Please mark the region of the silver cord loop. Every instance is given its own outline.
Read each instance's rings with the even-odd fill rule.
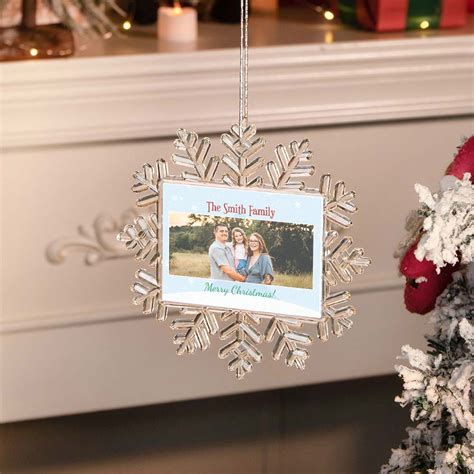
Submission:
[[[243,130],[247,127],[248,115],[248,0],[241,0],[241,13],[240,36],[240,82],[239,105],[239,127],[242,134]]]

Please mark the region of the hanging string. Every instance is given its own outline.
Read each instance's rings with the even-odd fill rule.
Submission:
[[[241,0],[241,13],[240,36],[240,80],[239,103],[239,127],[242,132],[247,127],[248,113],[248,0]]]

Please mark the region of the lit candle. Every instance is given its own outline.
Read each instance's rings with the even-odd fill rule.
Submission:
[[[198,24],[197,17],[197,12],[194,8],[188,7],[181,7],[178,1],[175,1],[173,7],[160,7],[158,11],[158,20],[157,24],[158,32],[158,37],[163,40],[177,42],[189,42],[196,41],[197,37]]]

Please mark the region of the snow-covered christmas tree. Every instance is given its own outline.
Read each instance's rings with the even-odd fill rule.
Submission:
[[[440,193],[433,194],[424,186],[416,185],[422,208],[411,214],[407,222],[409,234],[396,253],[401,259],[400,271],[406,276],[405,303],[410,311],[422,314],[431,312],[431,320],[434,325],[434,333],[426,337],[428,348],[427,352],[407,346],[402,347],[402,357],[408,361],[408,366],[401,365],[396,368],[404,382],[402,395],[394,399],[403,406],[411,406],[411,418],[417,425],[407,429],[408,437],[397,449],[393,449],[389,463],[380,468],[382,473],[399,473],[430,472],[444,474],[474,472],[474,417],[472,413],[474,370],[474,186],[474,137],[470,137],[463,145],[441,181]]]

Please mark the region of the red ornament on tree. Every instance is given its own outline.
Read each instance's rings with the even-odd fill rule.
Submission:
[[[458,153],[453,161],[448,167],[446,171],[446,175],[450,175],[454,176],[459,179],[462,179],[465,173],[471,173],[471,182],[474,182],[474,136],[471,136],[459,149]]]
[[[452,280],[452,273],[458,269],[459,265],[454,266],[450,265],[442,268],[439,274],[436,271],[436,267],[434,263],[425,259],[419,261],[414,254],[418,244],[418,241],[409,248],[401,262],[400,267],[400,271],[407,279],[404,294],[405,305],[408,311],[420,314],[426,314],[434,309],[437,298]]]

